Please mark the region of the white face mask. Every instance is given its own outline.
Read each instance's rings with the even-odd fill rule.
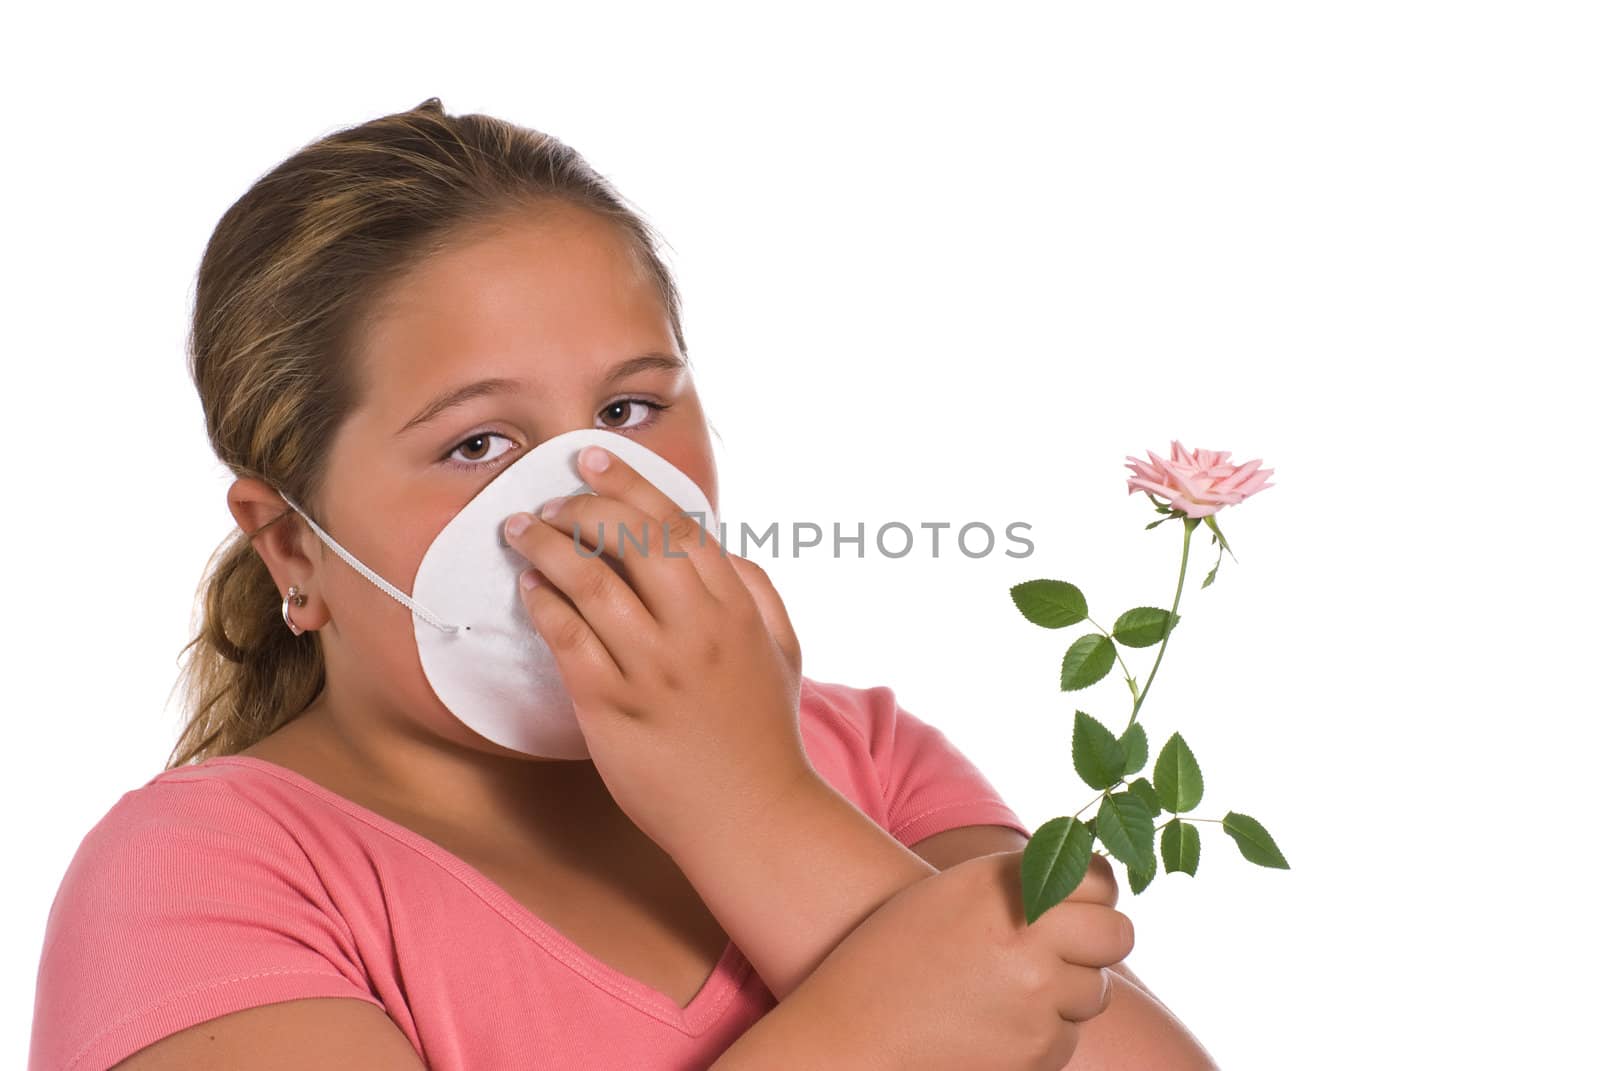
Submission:
[[[285,502],[303,516],[319,538],[372,583],[412,610],[419,660],[431,687],[453,715],[484,738],[515,751],[548,758],[583,759],[590,755],[553,655],[531,623],[516,579],[531,562],[504,541],[504,522],[514,512],[535,511],[550,497],[593,492],[577,473],[576,456],[580,448],[594,443],[612,452],[703,525],[707,541],[716,542],[719,529],[711,504],[693,480],[672,464],[628,436],[601,429],[578,429],[550,438],[507,467],[471,499],[437,535],[421,559],[410,597],[398,590],[346,551],[285,495]],[[607,525],[606,546],[616,549],[616,536]],[[641,553],[634,544],[623,551]]]

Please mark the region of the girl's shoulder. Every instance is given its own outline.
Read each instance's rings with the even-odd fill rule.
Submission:
[[[347,821],[357,807],[295,771],[261,759],[240,755],[226,755],[160,771],[137,787],[123,793],[85,836],[73,865],[89,865],[108,853],[119,858],[137,854],[163,853],[176,864],[225,850],[253,858],[273,860],[274,866],[306,858],[298,834],[307,828],[325,828],[348,823],[329,820],[342,813]]]
[[[193,1022],[270,1001],[308,997],[349,997],[379,1004],[350,939],[349,927],[331,899],[324,872],[292,829],[292,818],[274,812],[248,790],[257,774],[241,765],[215,760],[162,772],[123,794],[81,840],[49,908],[37,977],[30,1067],[108,1067],[136,1049]]]
[[[221,924],[229,914],[223,907],[240,908],[254,901],[327,908],[328,861],[348,852],[352,838],[343,821],[330,821],[332,793],[288,770],[255,758],[223,756],[159,772],[141,785],[123,793],[82,838],[57,890],[49,925],[94,918],[116,928],[139,917],[163,919],[165,912],[193,908],[197,897],[214,908],[207,917]]]
[[[259,797],[259,786],[252,791],[249,768],[231,756],[161,771],[137,787],[123,793],[85,835],[67,873],[69,880],[83,872],[103,873],[114,864],[126,866],[146,858],[189,859],[194,857],[172,855],[177,848],[208,854],[227,846],[255,854],[273,847],[273,818]]]
[[[1032,835],[982,772],[941,729],[908,711],[887,685],[859,686],[802,678],[800,717],[802,736],[814,767],[840,792],[907,846],[934,833],[964,825],[994,824]]]

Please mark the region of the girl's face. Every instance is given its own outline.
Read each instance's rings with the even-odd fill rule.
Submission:
[[[563,204],[481,228],[420,265],[388,290],[355,348],[356,376],[363,401],[339,430],[331,447],[319,523],[353,554],[401,590],[409,592],[425,550],[444,525],[503,469],[549,437],[578,428],[605,428],[634,438],[687,473],[717,508],[714,462],[703,412],[662,302],[620,233],[599,216]],[[514,755],[463,727],[435,697],[418,663],[411,613],[350,568],[307,531],[318,551],[309,585],[327,605],[320,635],[327,661],[327,699],[427,727],[469,747]]]

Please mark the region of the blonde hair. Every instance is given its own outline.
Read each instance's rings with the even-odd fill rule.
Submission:
[[[681,352],[687,356],[677,288],[659,255],[656,231],[576,151],[549,135],[482,114],[447,115],[437,97],[413,108],[332,133],[304,147],[262,177],[224,213],[209,240],[199,267],[188,351],[189,369],[202,403],[207,433],[217,457],[237,476],[255,477],[287,494],[315,516],[331,438],[357,401],[350,349],[382,288],[471,224],[491,221],[509,211],[563,202],[590,210],[619,226],[644,273],[658,290]],[[296,637],[281,620],[281,593],[246,532],[235,529],[208,561],[197,595],[198,624],[178,678],[186,723],[165,768],[242,751],[300,714],[323,688],[325,666],[315,629]]]

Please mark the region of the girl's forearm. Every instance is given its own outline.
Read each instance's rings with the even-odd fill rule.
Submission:
[[[797,990],[758,1020],[713,1062],[707,1071],[790,1071],[795,1068],[826,1068],[830,1071],[892,1071],[882,1053],[839,1030],[839,1015],[830,1012],[830,995],[818,985],[825,984],[821,978],[808,978]]]
[[[898,891],[938,870],[899,842],[818,776],[807,776],[759,821],[704,837],[673,856],[720,924],[780,1001],[796,988],[849,933]]]

